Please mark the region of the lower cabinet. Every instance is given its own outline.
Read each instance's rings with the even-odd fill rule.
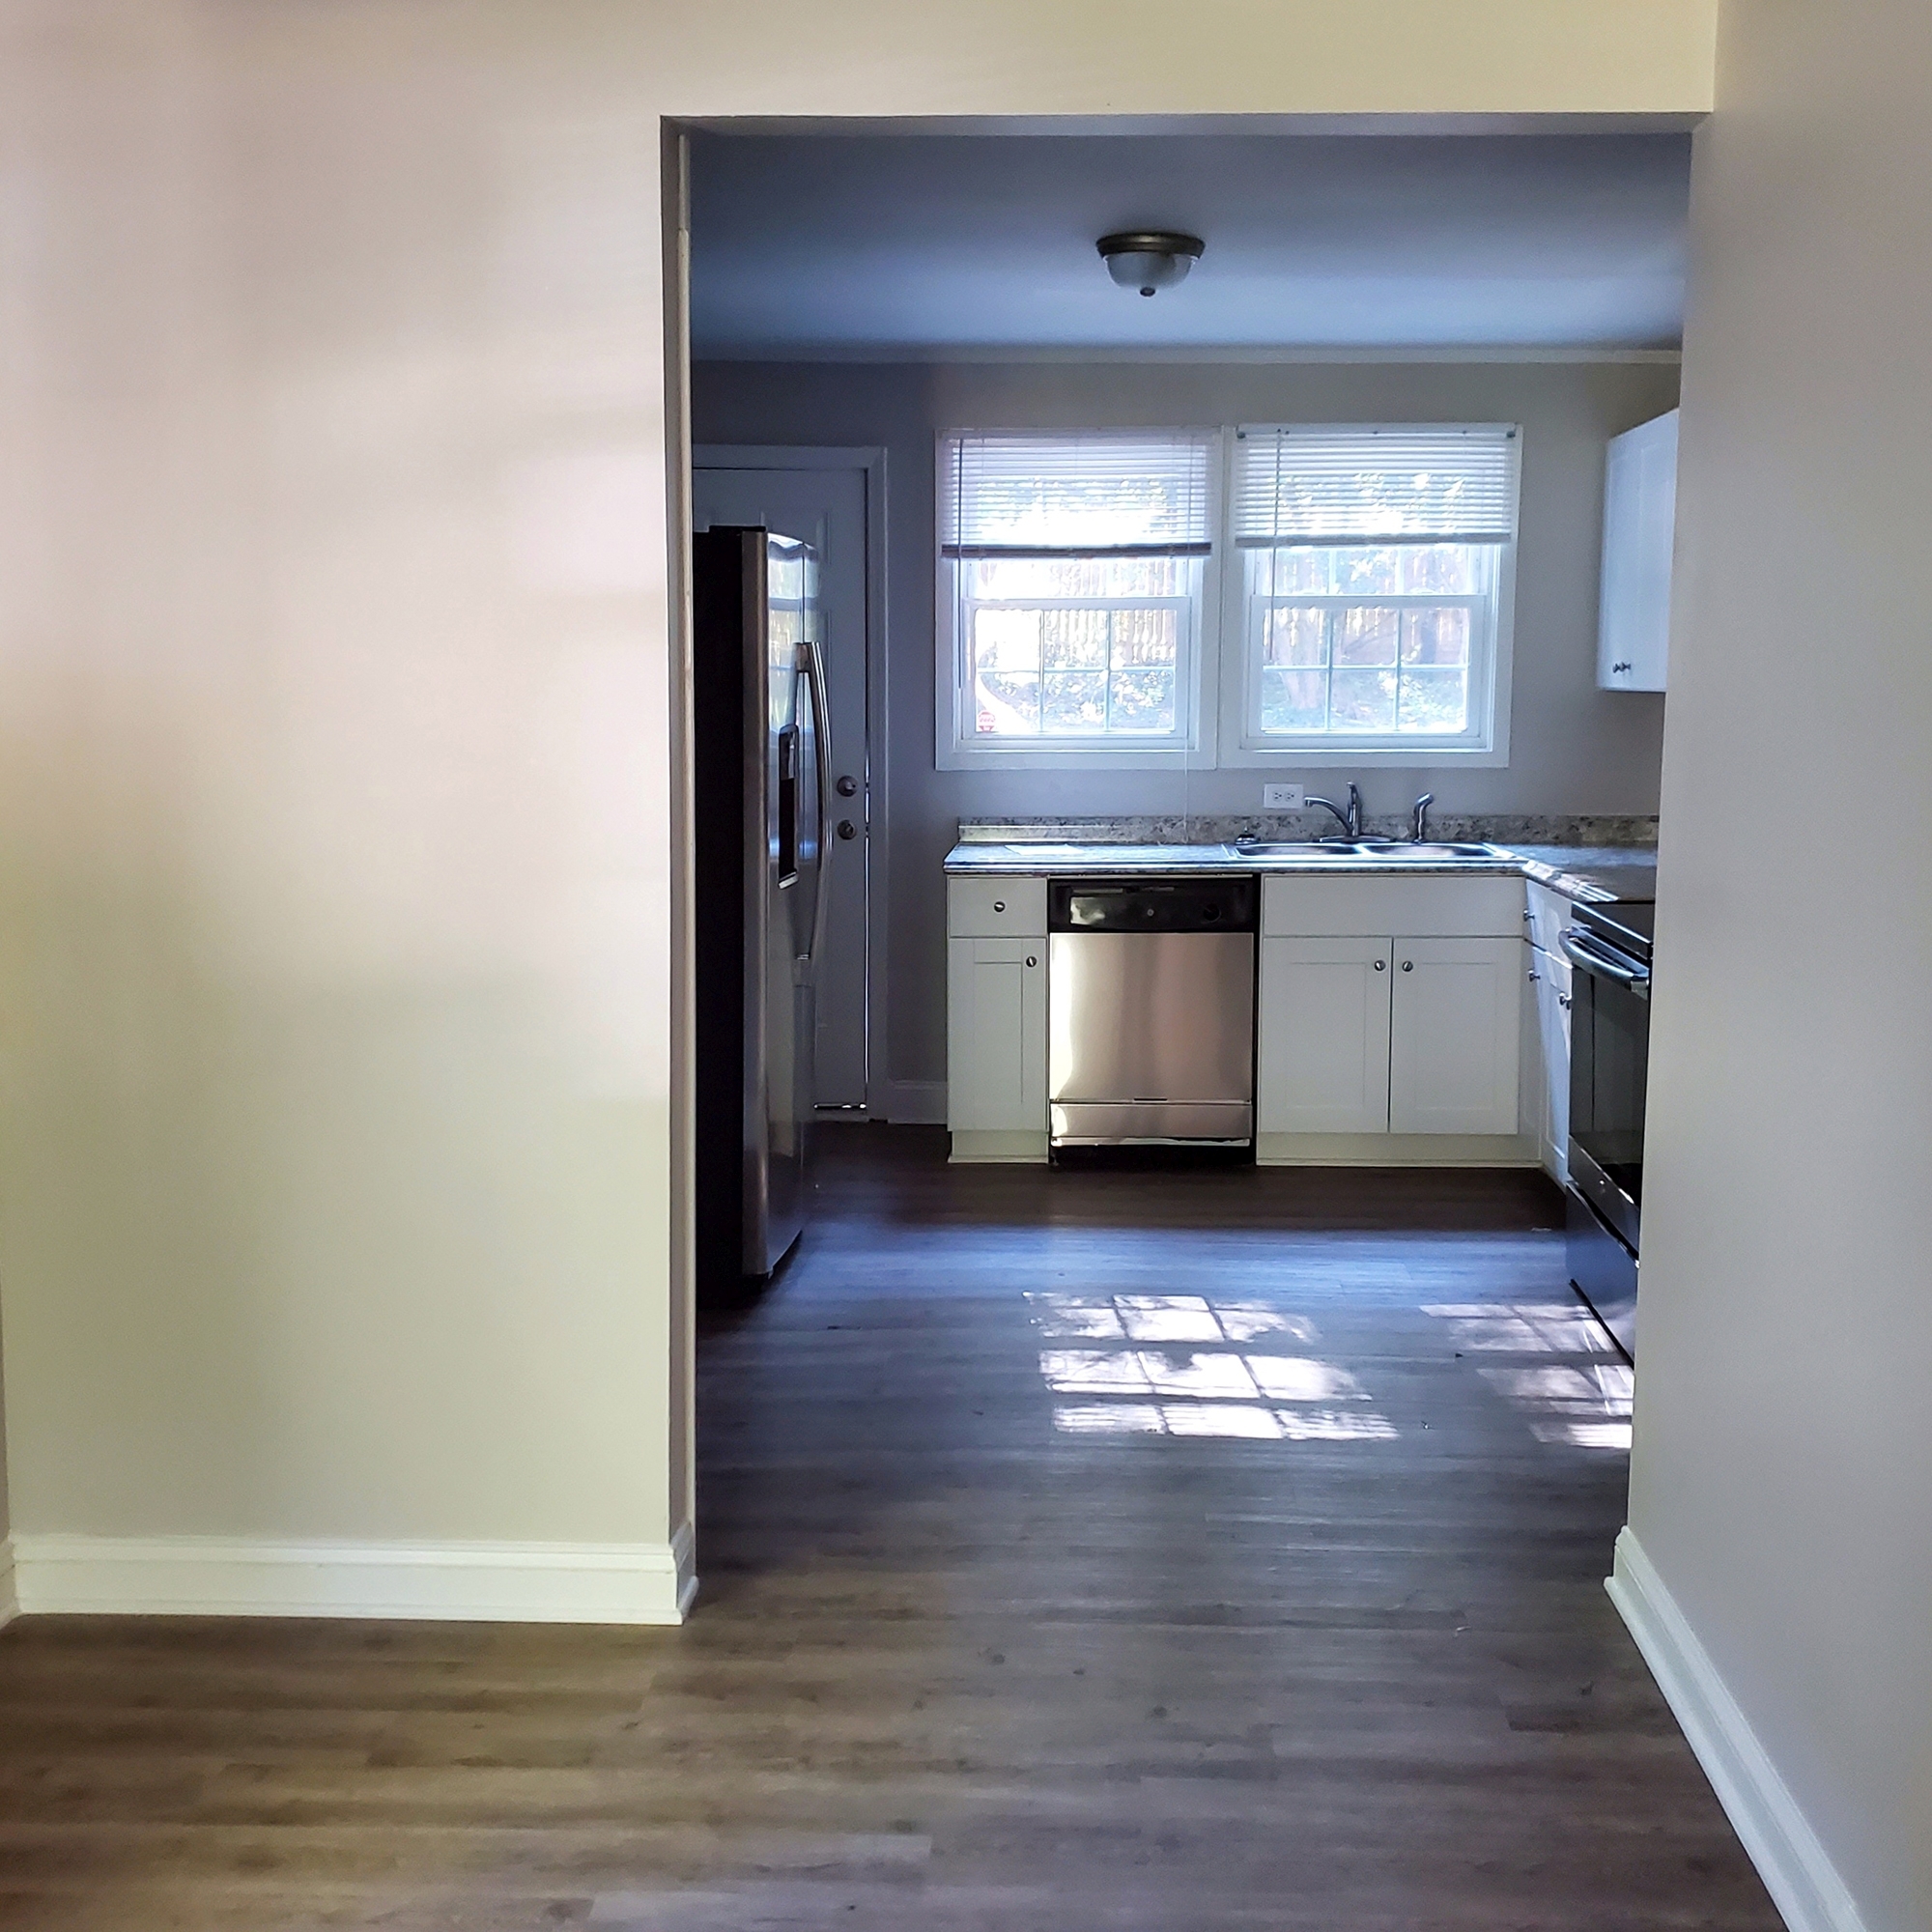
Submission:
[[[1393,960],[1387,1126],[1393,1134],[1513,1135],[1519,1126],[1519,1051],[1521,1022],[1521,941],[1518,938],[1397,938],[1393,943]]]
[[[1261,1133],[1382,1133],[1388,1129],[1393,941],[1383,938],[1267,938],[1262,943],[1258,1024],[1257,1130]]]
[[[1263,941],[1257,1129],[1264,1134],[1515,1135],[1518,1130],[1519,1038],[1521,1020],[1521,941],[1514,938],[1280,938]]]
[[[948,1125],[952,1131],[954,1159],[1044,1159],[1046,1155],[1047,975],[1045,942],[1036,937],[1014,938],[953,938],[949,941],[949,1043]]]
[[[1533,991],[1537,1039],[1543,1079],[1542,1136],[1543,1165],[1560,1184],[1568,1181],[1567,1155],[1570,1094],[1572,968],[1567,958],[1536,949],[1530,949],[1529,982]]]

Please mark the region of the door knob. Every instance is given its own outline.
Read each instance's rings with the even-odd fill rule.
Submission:
[[[850,798],[855,796],[859,788],[857,780],[849,775],[839,777],[836,782],[836,788],[839,797]]]
[[[840,820],[838,825],[837,830],[838,838],[845,840],[849,840],[857,838],[857,826],[850,820]]]

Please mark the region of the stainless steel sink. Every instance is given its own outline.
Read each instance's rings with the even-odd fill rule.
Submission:
[[[1369,859],[1394,862],[1493,858],[1495,849],[1486,844],[1463,842],[1418,842],[1406,840],[1338,840],[1292,841],[1236,840],[1234,848],[1240,857],[1293,858]]]
[[[1352,841],[1343,839],[1312,841],[1236,840],[1234,849],[1242,857],[1334,858],[1350,859],[1360,856],[1362,848]]]
[[[1402,840],[1398,841],[1362,841],[1354,848],[1364,856],[1392,859],[1434,860],[1457,858],[1490,858],[1495,856],[1493,848],[1484,843],[1464,842],[1422,842]]]

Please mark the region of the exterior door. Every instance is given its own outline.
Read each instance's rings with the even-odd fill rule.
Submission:
[[[819,555],[819,608],[828,701],[833,791],[822,888],[829,894],[822,952],[815,978],[814,1099],[819,1110],[865,1108],[868,1104],[869,909],[868,822],[867,473],[857,467],[817,469],[738,468],[724,451],[694,469],[693,524],[697,530],[720,525],[762,526],[810,544]]]
[[[1260,1133],[1379,1133],[1389,1128],[1389,1078],[1391,942],[1384,938],[1275,938],[1263,940],[1257,1126]]]
[[[1518,1060],[1521,1027],[1522,970],[1520,939],[1399,938],[1394,942],[1388,1124],[1392,1132],[1411,1134],[1500,1135],[1517,1133],[1519,1118]]]

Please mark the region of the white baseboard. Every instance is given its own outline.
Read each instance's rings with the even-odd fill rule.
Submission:
[[[117,1538],[66,1535],[19,1536],[13,1540],[13,1591],[22,1614],[90,1613],[333,1617],[668,1625],[681,1623],[696,1591],[691,1531],[687,1524],[665,1545],[284,1542],[189,1537]]]
[[[1319,1165],[1331,1166],[1536,1167],[1541,1163],[1537,1142],[1519,1135],[1433,1135],[1378,1133],[1295,1133],[1259,1132],[1256,1141],[1257,1165],[1268,1166]]]
[[[1866,1932],[1853,1897],[1715,1665],[1628,1526],[1618,1536],[1608,1591],[1790,1932]]]
[[[1046,1164],[1049,1158],[1049,1137],[1045,1131],[1015,1130],[954,1130],[951,1136],[950,1161],[954,1164]]]
[[[947,1118],[947,1088],[945,1082],[894,1081],[888,1083],[886,1119],[895,1123],[943,1124]]]
[[[14,1547],[11,1538],[0,1542],[0,1628],[3,1628],[18,1614],[18,1605],[15,1590]]]

